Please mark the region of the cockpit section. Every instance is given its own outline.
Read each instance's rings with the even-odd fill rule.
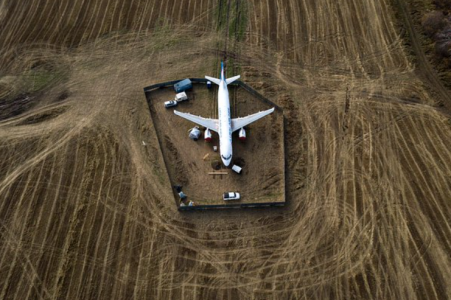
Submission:
[[[221,156],[224,160],[228,160],[231,159],[232,155],[231,153],[230,155],[226,156],[225,155],[221,155]]]

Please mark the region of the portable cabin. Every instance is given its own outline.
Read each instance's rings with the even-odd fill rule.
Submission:
[[[185,79],[179,82],[174,85],[174,89],[176,93],[180,93],[185,91],[188,90],[192,89],[192,83],[190,79]]]

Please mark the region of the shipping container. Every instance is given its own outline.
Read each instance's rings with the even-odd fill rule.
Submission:
[[[175,84],[174,87],[175,92],[178,93],[188,90],[192,89],[192,83],[190,79],[185,79]]]

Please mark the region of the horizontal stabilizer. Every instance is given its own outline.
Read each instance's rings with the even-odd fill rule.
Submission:
[[[265,111],[263,111],[241,118],[235,118],[231,120],[232,126],[232,132],[233,132],[250,124],[267,115],[272,113],[274,111],[274,107],[270,109]]]
[[[238,75],[227,79],[226,80],[227,85],[235,81],[240,78],[240,75]]]
[[[205,76],[206,79],[218,85],[220,85],[220,79],[215,78],[207,76]]]

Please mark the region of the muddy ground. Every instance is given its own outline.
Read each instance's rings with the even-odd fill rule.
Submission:
[[[442,85],[420,51],[406,8],[410,2],[382,0],[375,1],[291,0],[263,1],[128,1],[106,0],[88,1],[3,1],[0,5],[0,107],[5,108],[0,119],[0,299],[450,299],[451,254],[451,150],[450,93]],[[159,144],[142,88],[152,83],[182,78],[218,74],[219,60],[225,59],[230,73],[242,75],[242,80],[284,109],[286,121],[287,207],[271,209],[182,214],[177,211]]]

